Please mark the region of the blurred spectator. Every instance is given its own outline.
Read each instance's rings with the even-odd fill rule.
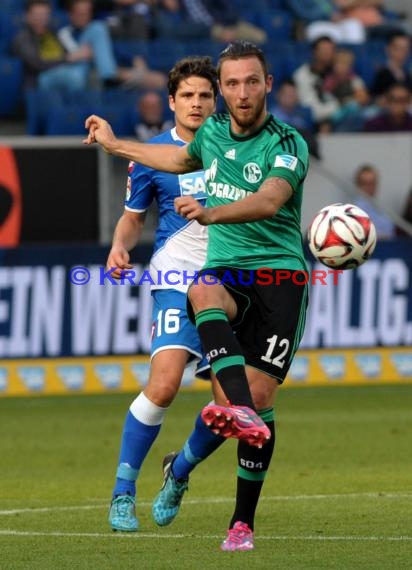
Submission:
[[[24,16],[24,25],[12,41],[11,50],[12,54],[22,60],[24,72],[24,88],[38,87],[42,89],[48,89],[52,86],[57,85],[68,90],[84,89],[88,81],[88,67],[86,63],[91,57],[91,48],[87,45],[78,46],[70,52],[66,51],[57,36],[51,22],[52,8],[49,0],[30,0],[27,4]]]
[[[385,95],[385,104],[384,109],[375,116],[366,121],[364,127],[365,132],[412,132],[412,114],[410,113],[411,97],[411,92],[408,87],[401,83],[396,83],[389,88]]]
[[[173,121],[165,119],[164,114],[164,107],[161,95],[156,91],[148,91],[140,96],[137,105],[139,119],[135,127],[136,138],[141,142],[145,142],[160,133],[173,127]]]
[[[310,61],[301,65],[293,74],[293,79],[296,85],[300,103],[305,106],[310,108],[318,130],[321,132],[329,132],[331,128],[333,116],[339,109],[340,105],[336,97],[329,92],[325,91],[323,87],[324,79],[332,72],[336,49],[336,43],[328,37],[324,36],[317,39],[311,46],[311,57]]]
[[[335,55],[333,67],[331,71],[325,78],[323,85],[324,90],[332,94],[340,102],[340,108],[333,116],[333,130],[344,132],[348,131],[351,132],[361,130],[363,122],[363,111],[366,107],[370,99],[368,91],[362,78],[355,73],[353,68],[355,57],[353,52],[347,49],[338,49]]]
[[[90,47],[93,55],[93,61],[99,80],[106,86],[110,87],[120,85],[130,88],[149,88],[160,89],[166,86],[166,76],[161,72],[150,70],[142,57],[137,56],[133,59],[131,68],[119,68],[115,59],[111,39],[105,22],[93,19],[93,0],[71,0],[68,6],[69,25],[65,26],[58,31],[58,37],[69,54],[85,45]]]
[[[334,0],[284,0],[285,6],[295,18],[305,23],[308,23],[318,21],[330,21],[337,10]]]
[[[410,224],[411,224],[411,230],[412,228],[412,188],[411,188],[407,196],[402,214],[401,213],[403,220],[404,220]],[[412,236],[399,228],[397,230],[397,235],[401,237],[406,237],[411,238]]]
[[[348,43],[359,44],[365,42],[366,38],[366,32],[363,23],[356,18],[347,16],[344,12],[338,0],[323,2],[320,0],[312,0],[309,4],[316,5],[321,17],[317,18],[313,18],[309,21],[305,31],[305,36],[308,41],[312,42],[323,36],[328,36],[337,43]],[[304,10],[306,6],[307,2],[301,2],[302,5],[300,9]],[[298,0],[293,1],[298,6]]]
[[[316,137],[313,131],[314,127],[312,113],[310,108],[302,106],[299,102],[296,86],[292,80],[285,80],[279,86],[275,94],[274,104],[270,108],[270,112],[278,119],[292,126],[298,130],[306,140],[311,155],[320,158],[318,144]]]
[[[383,0],[335,0],[335,5],[340,11],[340,18],[350,18],[358,20],[366,27],[379,25],[384,22],[384,17],[381,10],[383,6]]]
[[[148,40],[151,34],[151,20],[152,16],[151,11],[152,7],[157,3],[157,0],[94,0],[94,5],[96,14],[107,22],[111,36],[114,38],[129,39],[141,39]]]
[[[387,41],[385,48],[387,58],[385,63],[376,73],[372,81],[371,92],[374,97],[380,97],[394,84],[399,82],[404,83],[412,90],[411,38],[405,33],[395,33]]]
[[[265,31],[242,18],[233,5],[225,0],[158,0],[159,7],[155,21],[157,35],[164,38],[185,39],[212,39],[219,42],[227,43],[237,40],[247,40],[259,44],[266,43],[267,35]]]
[[[400,19],[399,15],[394,12],[390,13],[386,11],[383,0],[334,0],[335,11],[325,18],[318,20],[312,20],[306,29],[306,37],[309,41],[313,41],[321,35],[330,35],[336,43],[362,43],[371,38],[379,38],[386,37],[395,31],[407,31],[408,27]],[[329,12],[331,2],[328,0],[325,13]],[[321,5],[321,1],[313,3]]]
[[[395,12],[389,13],[386,9],[384,0],[335,0],[336,5],[340,10],[340,21],[358,21],[363,27],[366,33],[366,39],[387,37],[395,31],[407,31],[406,25],[402,23]]]
[[[354,204],[366,212],[374,223],[378,239],[390,239],[396,236],[396,228],[393,222],[386,214],[382,213],[368,197],[376,200],[378,195],[379,177],[377,169],[371,165],[366,164],[359,167],[354,176],[354,183],[360,193],[358,197],[354,199]]]

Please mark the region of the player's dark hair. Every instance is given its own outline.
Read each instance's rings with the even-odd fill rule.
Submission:
[[[204,78],[210,82],[213,90],[214,96],[216,99],[218,93],[217,76],[216,68],[213,64],[212,59],[208,56],[189,56],[178,61],[170,71],[168,75],[168,82],[167,86],[169,95],[174,98],[181,81],[193,76]]]
[[[221,52],[218,59],[217,70],[218,77],[220,78],[222,63],[227,60],[236,60],[249,57],[256,57],[261,63],[266,78],[268,75],[268,67],[264,53],[258,46],[248,41],[242,41],[244,40],[231,43]]]

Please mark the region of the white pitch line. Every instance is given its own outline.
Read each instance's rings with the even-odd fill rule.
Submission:
[[[0,510],[0,516],[4,516],[11,515],[27,513],[38,514],[36,513],[59,512],[70,511],[91,510],[100,509],[104,508],[103,505],[81,505],[77,506],[64,506],[33,508],[12,509],[6,510]]]
[[[291,501],[310,500],[351,499],[366,498],[391,499],[408,498],[412,499],[412,492],[386,492],[381,491],[377,492],[354,493],[338,494],[297,495],[275,496],[262,496],[261,502]],[[108,500],[103,500],[104,504],[69,506],[40,507],[0,510],[0,516],[28,513],[38,514],[37,513],[91,510],[107,508]],[[183,502],[188,505],[201,505],[206,503],[219,504],[232,503],[234,499],[231,497],[212,497],[208,498],[188,499]],[[139,501],[138,504],[143,507],[151,506],[152,501]]]
[[[62,537],[107,538],[118,540],[119,538],[134,539],[169,539],[218,540],[223,537],[220,535],[208,535],[178,534],[148,533],[135,533],[131,534],[121,533],[89,533],[57,532],[22,531],[6,530],[0,530],[0,536],[19,536],[23,537],[34,536]],[[407,542],[412,541],[412,536],[327,536],[309,535],[298,536],[275,535],[271,536],[259,536],[256,540],[277,541],[346,541],[351,542],[358,541],[372,541]]]

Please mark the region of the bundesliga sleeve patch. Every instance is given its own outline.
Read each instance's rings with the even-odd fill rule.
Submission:
[[[295,170],[298,163],[298,161],[297,157],[290,155],[286,154],[282,154],[275,157],[274,167],[282,167],[287,168],[293,171]]]

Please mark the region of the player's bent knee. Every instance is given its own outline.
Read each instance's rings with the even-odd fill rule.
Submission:
[[[154,379],[150,381],[145,390],[145,395],[155,404],[161,407],[166,407],[170,405],[174,399],[180,387],[180,379],[178,380],[166,376],[161,379]]]

